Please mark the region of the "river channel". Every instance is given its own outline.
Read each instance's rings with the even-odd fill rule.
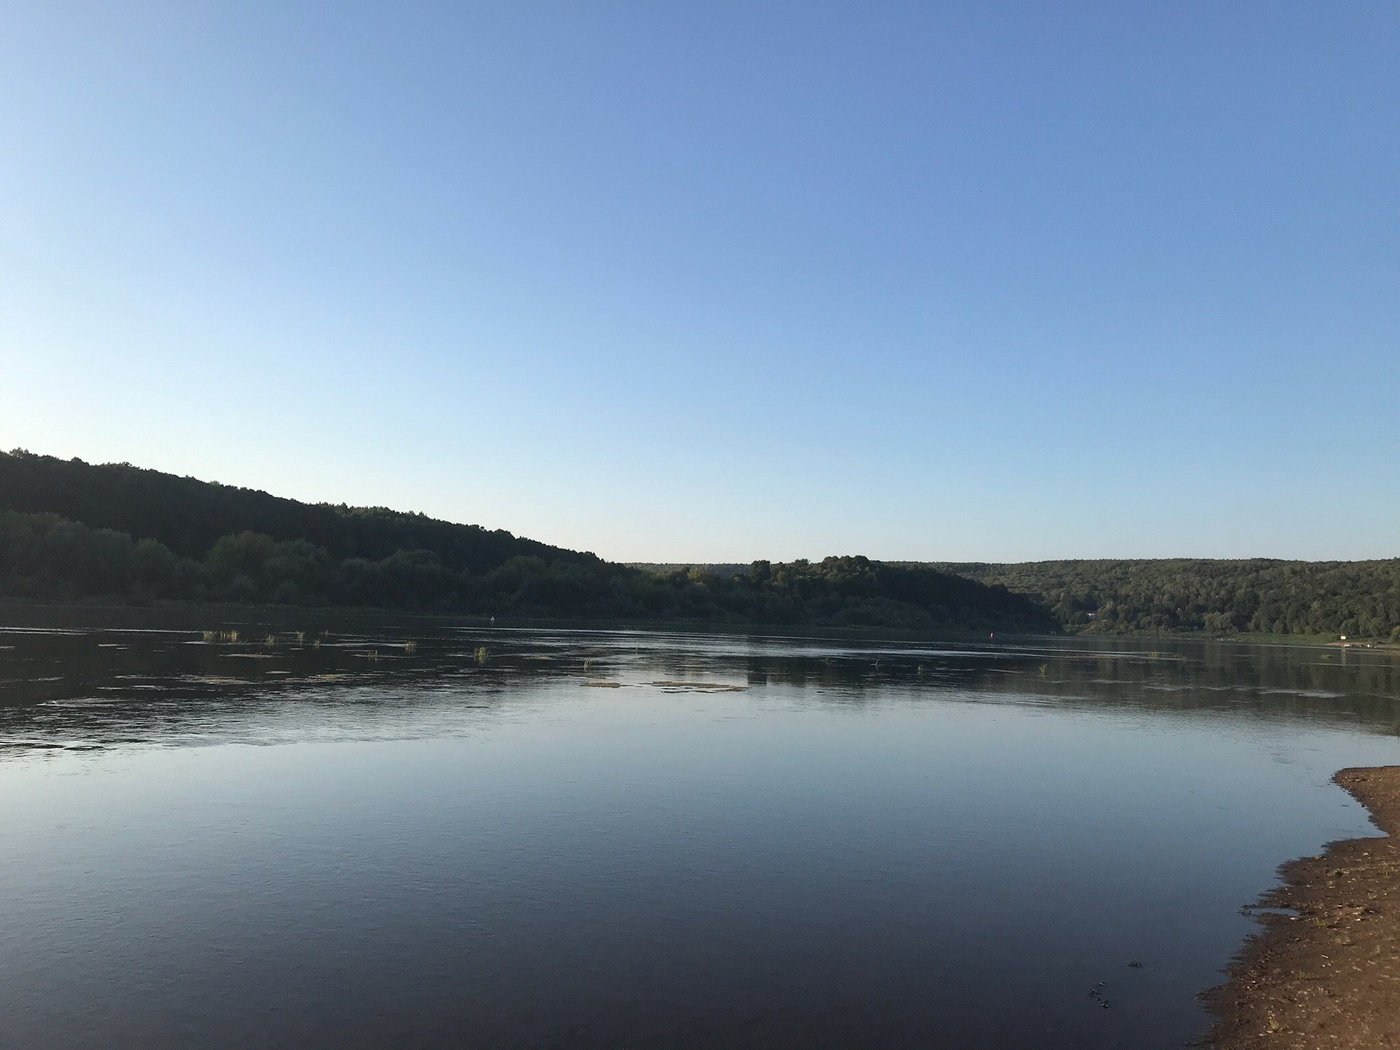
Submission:
[[[490,628],[413,624],[273,626],[226,622],[198,629],[0,628],[0,1045],[7,1047],[935,1047],[1176,1048],[1202,1036],[1211,1021],[1198,1000],[1256,926],[1246,906],[1277,881],[1276,866],[1336,838],[1375,834],[1363,810],[1328,780],[1337,767],[1400,762],[1400,660],[1382,653],[1232,644],[1063,640],[979,644]]]

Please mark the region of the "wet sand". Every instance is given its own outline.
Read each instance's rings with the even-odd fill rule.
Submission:
[[[1293,860],[1280,869],[1285,884],[1265,895],[1258,907],[1286,909],[1297,914],[1261,914],[1264,930],[1249,941],[1230,970],[1228,983],[1206,995],[1207,1002],[1220,1019],[1204,1044],[1224,1048],[1400,1048],[1400,834],[1400,766],[1342,769],[1333,779],[1367,807],[1375,824],[1390,837],[1346,840],[1330,844],[1320,856]]]

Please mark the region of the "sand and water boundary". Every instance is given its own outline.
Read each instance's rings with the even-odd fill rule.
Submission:
[[[1367,807],[1375,824],[1387,836],[1336,841],[1319,855],[1290,861],[1280,869],[1283,884],[1264,895],[1257,906],[1263,929],[1248,941],[1229,970],[1228,982],[1206,994],[1206,1001],[1219,1020],[1203,1044],[1231,1050],[1400,1047],[1400,833],[1400,766],[1342,769],[1332,779]]]

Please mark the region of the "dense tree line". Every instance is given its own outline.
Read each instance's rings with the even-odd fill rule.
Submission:
[[[328,550],[304,540],[278,540],[247,531],[221,537],[199,558],[182,558],[157,541],[88,526],[53,515],[0,511],[0,599],[33,601],[92,599],[139,603],[161,600],[393,608],[432,612],[642,621],[883,626],[917,629],[953,626],[1043,630],[1053,626],[1043,610],[1022,596],[930,569],[889,566],[859,558],[830,558],[818,563],[755,563],[749,570],[724,579],[699,568],[655,574],[601,561],[516,555],[483,572],[449,568],[432,550],[400,550],[382,559],[334,558]]]
[[[378,508],[315,505],[120,464],[100,466],[19,452],[0,453],[0,600],[217,601],[396,608],[443,612],[656,622],[667,621],[873,626],[926,629],[954,626],[1126,633],[1167,632],[1321,634],[1400,638],[1400,561],[1306,562],[1267,560],[1088,560],[1003,564],[898,565],[851,557],[777,564],[629,567],[506,533]]]
[[[122,602],[184,601],[393,608],[432,612],[624,621],[1047,630],[1055,625],[1031,599],[927,567],[892,566],[854,557],[749,566],[720,574],[696,567],[648,572],[499,532],[385,510],[307,504],[123,465],[96,466],[18,452],[0,455],[0,599],[37,601],[92,599]]]
[[[1311,562],[1262,559],[1244,560],[1161,559],[1051,561],[1013,564],[939,563],[938,568],[1036,597],[1066,629],[1106,633],[1165,632],[1320,634],[1400,638],[1400,559],[1350,562]]]

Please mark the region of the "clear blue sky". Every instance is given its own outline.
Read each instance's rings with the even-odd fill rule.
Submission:
[[[1394,3],[905,4],[751,3],[87,3],[11,0],[0,20],[0,447],[145,465],[311,500],[388,505],[503,529],[622,560],[753,560],[863,553],[879,558],[1008,560],[1106,556],[1400,556],[1400,12]]]

